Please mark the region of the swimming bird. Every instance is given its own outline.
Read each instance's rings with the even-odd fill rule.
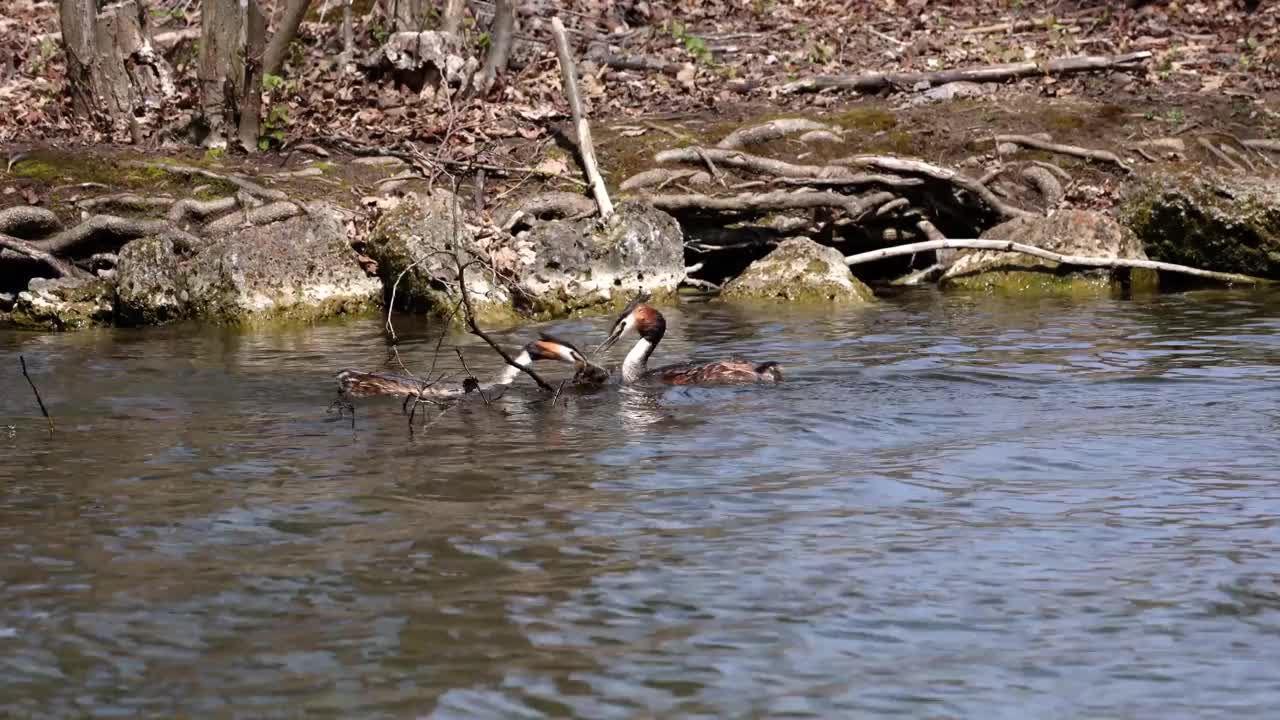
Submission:
[[[482,385],[474,378],[468,377],[461,383],[432,383],[406,375],[378,372],[366,372],[349,369],[338,372],[337,379],[340,394],[354,399],[379,395],[427,399],[442,399],[455,397],[479,390],[512,384],[521,373],[520,369],[508,364],[494,381]],[[513,360],[522,367],[527,367],[536,361],[555,360],[575,365],[574,383],[578,385],[594,385],[608,381],[608,371],[590,362],[573,344],[546,334],[540,334],[539,338],[525,345]]]
[[[736,358],[705,363],[682,363],[647,369],[647,361],[665,334],[666,320],[659,311],[645,303],[647,296],[642,294],[630,303],[616,321],[609,336],[597,350],[597,354],[610,348],[629,330],[635,329],[640,338],[626,356],[622,368],[622,383],[627,384],[645,381],[653,381],[678,385],[773,383],[781,381],[783,376],[781,367],[775,362],[754,363]]]

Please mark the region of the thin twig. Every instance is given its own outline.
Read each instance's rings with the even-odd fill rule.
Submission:
[[[475,262],[474,260],[464,264],[455,255],[454,259],[457,266],[457,275],[467,324],[471,332],[483,340],[500,355],[507,364],[518,369],[532,378],[539,387],[548,392],[553,392],[554,388],[550,385],[528,366],[519,364],[499,345],[478,326],[465,281],[464,274],[466,267]]]
[[[28,372],[24,356],[20,355],[19,358],[23,375],[27,380],[34,394],[41,411],[48,423],[49,434],[52,435],[54,430],[54,423],[43,402],[39,392]]]

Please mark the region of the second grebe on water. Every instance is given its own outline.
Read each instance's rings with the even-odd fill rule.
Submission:
[[[337,376],[340,394],[355,398],[383,395],[404,397],[445,398],[460,396],[473,391],[512,384],[521,373],[520,369],[508,364],[496,380],[482,385],[470,377],[460,383],[429,383],[410,376],[390,373],[343,370]],[[528,343],[514,360],[520,367],[526,367],[539,360],[558,360],[575,366],[574,383],[578,385],[596,385],[608,380],[608,371],[587,361],[584,355],[572,344],[543,333],[539,339]]]
[[[646,363],[665,333],[666,323],[661,313],[644,302],[648,297],[642,295],[631,302],[615,323],[610,335],[598,349],[597,353],[607,350],[619,340],[628,330],[635,329],[640,338],[625,358],[622,369],[622,383],[634,383],[647,380],[679,385],[774,383],[782,380],[782,369],[776,362],[756,363],[735,359],[705,363],[684,363],[648,369]]]

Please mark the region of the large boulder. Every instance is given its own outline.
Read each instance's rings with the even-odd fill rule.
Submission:
[[[514,236],[496,232],[480,237],[463,219],[462,203],[447,191],[438,190],[429,197],[411,196],[380,218],[364,251],[378,263],[379,273],[389,289],[396,285],[397,307],[461,320],[453,311],[459,301],[456,262],[473,263],[465,272],[470,297],[479,323],[513,323],[521,317],[546,318],[564,316],[580,310],[619,307],[643,288],[656,296],[673,294],[685,276],[682,233],[676,219],[645,204],[623,202],[607,222],[584,218],[540,222]]]
[[[726,299],[777,300],[800,302],[862,304],[874,302],[874,293],[850,272],[841,253],[834,248],[822,245],[806,237],[795,237],[784,241],[766,256],[752,263],[744,272],[724,286],[721,296]]]
[[[55,279],[35,278],[30,281],[27,290],[18,294],[12,308],[9,320],[17,326],[49,330],[70,330],[110,323],[113,316],[112,289],[108,281],[97,277],[87,278],[59,278]]]
[[[1148,255],[1154,259],[1211,270],[1280,279],[1280,184],[1255,177],[1231,178],[1197,175],[1162,179],[1136,192],[1124,208],[1123,219],[1141,241]]]
[[[1063,267],[1054,261],[1019,253],[981,250],[965,250],[958,253],[940,280],[943,287],[1017,293],[1086,294],[1104,293],[1126,286],[1152,289],[1156,282],[1155,272],[1145,270],[1093,268],[1089,269]],[[1041,248],[1062,254],[1109,258],[1148,259],[1134,234],[1110,217],[1096,212],[1080,210],[1059,210],[1047,216],[1021,217],[992,227],[981,235],[982,239],[1012,241]]]
[[[365,311],[377,306],[381,298],[381,283],[364,272],[350,246],[340,217],[335,209],[319,204],[310,206],[305,214],[265,225],[242,228],[193,248],[176,248],[170,239],[154,237],[129,242],[120,250],[116,272],[116,319],[123,324],[154,324],[181,318],[198,318],[233,323],[251,323],[269,319],[314,320],[340,314]]]

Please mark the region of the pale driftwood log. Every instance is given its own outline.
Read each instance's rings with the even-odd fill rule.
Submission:
[[[770,212],[789,209],[832,208],[842,209],[851,220],[859,217],[894,198],[893,194],[885,192],[874,193],[861,198],[833,192],[813,191],[787,192],[776,191],[765,193],[750,193],[721,197],[698,194],[680,194],[646,195],[642,199],[663,211],[698,210],[724,212]]]
[[[724,149],[738,149],[746,145],[752,145],[770,141],[792,134],[813,131],[824,131],[831,132],[835,130],[832,126],[807,119],[793,118],[773,120],[753,127],[737,129],[717,143],[716,147]]]
[[[1006,219],[1030,216],[1034,214],[1003,202],[988,188],[976,179],[962,173],[921,161],[884,156],[861,155],[840,159],[832,163],[839,165],[853,165],[872,168],[886,172],[900,173],[910,175],[920,175],[954,185],[975,195],[992,210]]]
[[[241,228],[262,225],[290,218],[304,213],[303,209],[293,202],[275,202],[243,212],[236,212],[217,219],[205,225],[203,229],[204,234],[212,235],[230,232]]]
[[[1025,62],[931,72],[874,72],[855,75],[825,76],[803,79],[782,85],[778,90],[784,93],[813,92],[825,89],[839,89],[863,92],[875,92],[891,87],[911,87],[921,83],[927,83],[935,86],[957,81],[978,82],[1001,82],[1014,79],[1105,70],[1127,70],[1140,68],[1143,61],[1153,56],[1149,50],[1114,56],[1082,56],[1052,59],[1045,63]]]
[[[472,92],[482,97],[488,94],[496,81],[498,75],[506,70],[509,60],[514,29],[515,13],[513,0],[494,0],[494,15],[489,34],[489,45],[484,64],[472,81]]]
[[[569,47],[566,33],[563,25],[558,16],[552,18],[551,25],[561,70],[563,91],[572,113],[577,137],[577,143],[586,175],[599,209],[602,218],[607,218],[613,214],[613,206],[597,164],[589,126],[578,90],[575,65]]]
[[[1070,266],[1108,268],[1136,268],[1183,274],[1229,283],[1250,284],[1273,284],[1271,280],[1239,274],[1205,270],[1177,264],[1149,260],[1066,255],[1029,245],[1010,241],[975,239],[945,239],[919,242],[851,255],[845,258],[845,265],[851,266],[892,257],[946,249],[972,249],[1022,253]]]
[[[276,76],[280,75],[287,57],[290,45],[296,36],[301,23],[311,4],[312,0],[287,0],[280,25],[273,34],[266,50],[263,63],[264,74]]]
[[[0,232],[24,238],[47,235],[62,230],[63,226],[61,221],[56,214],[44,208],[29,206],[14,206],[0,210]]]
[[[88,273],[38,247],[27,241],[0,232],[0,248],[34,259],[46,265],[61,277],[89,277]]]
[[[1029,135],[998,135],[994,138],[997,143],[1009,143],[1075,157],[1114,164],[1127,172],[1132,173],[1132,169],[1120,158],[1112,152],[1050,142]]]

